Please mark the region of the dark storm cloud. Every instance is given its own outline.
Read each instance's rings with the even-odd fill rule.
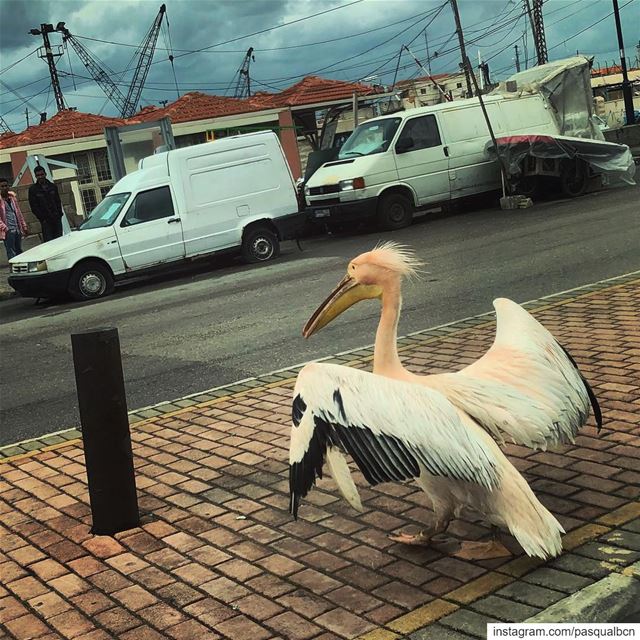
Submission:
[[[423,14],[440,6],[442,0],[369,0],[287,26],[218,46],[211,46],[344,4],[348,0],[168,0],[167,13],[175,58],[174,63],[181,93],[193,90],[232,95],[237,71],[249,46],[256,48],[251,70],[254,91],[283,89],[310,73],[343,80],[359,80],[375,72],[377,82],[391,84],[400,46],[418,36],[410,47],[421,60],[426,56],[424,34],[418,35],[430,18]],[[65,21],[72,34],[123,44],[119,46],[87,39],[80,41],[113,72],[126,70],[136,47],[143,39],[158,11],[160,0],[97,0],[82,2],[75,0],[0,0],[1,49],[3,69],[41,45],[41,39],[27,33],[42,22]],[[574,55],[576,50],[596,54],[611,63],[616,54],[615,30],[612,17],[574,39],[566,39],[611,12],[611,0],[548,0],[544,7],[547,41],[552,59]],[[505,76],[513,70],[513,42],[521,37],[528,24],[524,19],[487,35],[493,25],[499,26],[510,16],[518,18],[523,0],[459,0],[462,22],[470,44],[467,52],[475,61],[479,49],[490,61],[491,69]],[[114,115],[116,111],[93,81],[80,78],[89,74],[72,51],[57,61],[66,102],[84,111]],[[55,112],[46,63],[33,55],[3,74],[1,79],[31,100],[31,108]],[[456,70],[459,62],[451,10],[447,4],[427,30],[431,50],[442,54],[431,63],[434,72]],[[140,104],[144,105],[177,98],[165,37],[161,35]],[[634,46],[640,35],[640,0],[636,0],[622,12],[628,56],[635,56]],[[24,126],[24,103],[9,92],[2,91],[0,114],[19,129]],[[421,73],[406,53],[402,57],[398,79]],[[277,50],[272,49],[338,38],[362,32],[359,36],[314,46]],[[203,53],[183,55],[180,50],[192,50],[211,47]],[[423,13],[420,17],[396,25],[392,23]],[[125,84],[133,77],[131,68],[122,78]],[[528,54],[533,60],[533,44],[528,37]],[[62,42],[56,33],[51,38],[53,45]],[[486,36],[476,44],[472,41],[479,35]],[[75,85],[68,72],[76,74]],[[523,60],[523,39],[520,54]]]

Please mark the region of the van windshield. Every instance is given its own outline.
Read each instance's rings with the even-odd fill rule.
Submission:
[[[89,215],[89,217],[78,227],[83,230],[86,229],[105,227],[112,225],[130,196],[130,193],[117,193],[119,194],[107,195],[103,199]]]
[[[357,127],[341,148],[338,157],[340,159],[344,159],[352,157],[370,155],[383,152],[387,150],[401,122],[401,118],[387,118],[366,122]]]

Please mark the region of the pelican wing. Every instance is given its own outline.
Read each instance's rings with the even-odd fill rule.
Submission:
[[[332,364],[315,363],[307,366],[300,372],[295,387],[292,414],[293,423],[290,446],[290,511],[296,517],[300,499],[304,497],[322,474],[327,455],[342,494],[356,509],[360,503],[355,486],[341,458],[344,453],[350,455],[371,485],[391,481],[401,481],[419,477],[423,468],[432,474],[478,484],[489,489],[495,488],[499,480],[495,455],[481,434],[473,432],[463,424],[455,407],[438,392],[415,384],[389,379],[359,370]]]
[[[499,441],[503,441],[505,435],[518,444],[544,449],[551,445],[573,442],[578,429],[586,423],[590,402],[599,428],[602,424],[601,414],[595,395],[568,352],[555,340],[552,334],[519,305],[507,299],[494,300],[497,317],[497,328],[495,340],[488,352],[476,362],[457,373],[432,376],[424,379],[424,384],[441,392],[456,406],[470,415]]]

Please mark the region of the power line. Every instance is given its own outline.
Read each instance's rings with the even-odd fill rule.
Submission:
[[[0,70],[0,76],[14,67],[18,64],[22,62],[38,51],[38,47],[26,55],[8,66]]]
[[[422,15],[425,12],[421,12],[412,16],[374,28],[363,31],[321,41],[278,47],[254,47],[254,51],[262,53],[288,50],[328,44],[343,40],[348,40],[363,35],[367,35],[414,19]],[[204,51],[200,50],[184,49],[174,49],[157,47],[157,51],[173,51],[173,53],[213,53],[217,54],[222,53],[245,53],[246,49],[232,50]],[[76,35],[76,38],[114,45],[128,47],[135,47],[136,45]]]

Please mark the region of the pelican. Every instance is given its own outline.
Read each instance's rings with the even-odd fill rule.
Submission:
[[[536,497],[525,480],[498,447],[506,440],[536,449],[574,442],[578,430],[586,423],[591,404],[599,431],[603,422],[597,400],[570,355],[539,322],[515,302],[502,298],[494,300],[497,322],[495,339],[489,350],[474,363],[456,372],[425,376],[412,373],[401,364],[397,348],[397,330],[401,307],[401,284],[404,277],[415,275],[421,265],[410,250],[394,243],[386,243],[351,260],[345,277],[313,314],[302,331],[307,339],[360,300],[380,299],[381,313],[375,339],[373,373],[328,363],[307,363],[298,375],[294,391],[289,463],[290,511],[296,519],[300,502],[322,476],[325,463],[342,496],[358,511],[363,508],[345,456],[350,455],[369,484],[415,480],[428,496],[435,517],[431,527],[415,535],[401,533],[391,539],[409,544],[429,544],[437,534],[442,534],[464,507],[474,509],[495,528],[509,530],[528,555],[545,559],[561,554],[563,527]],[[504,547],[496,552],[495,541],[492,552],[488,543],[485,558],[510,554]]]

